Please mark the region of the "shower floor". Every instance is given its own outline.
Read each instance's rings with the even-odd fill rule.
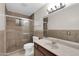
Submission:
[[[24,53],[25,55],[25,51],[23,50],[20,51],[11,53],[6,56],[25,56]]]
[[[24,56],[24,51],[20,51],[22,52],[14,53],[8,56]]]

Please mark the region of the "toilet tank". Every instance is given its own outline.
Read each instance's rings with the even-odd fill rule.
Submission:
[[[33,43],[35,40],[39,40],[39,37],[35,36],[33,36]]]

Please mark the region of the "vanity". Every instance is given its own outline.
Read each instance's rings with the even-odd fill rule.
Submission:
[[[52,40],[50,40],[50,38],[47,38],[47,39],[36,40],[36,41],[34,41],[34,56],[79,56],[79,44],[76,43],[68,42],[68,41],[64,41],[60,39],[52,38],[53,39],[53,41]],[[56,41],[56,43],[52,43],[53,41]],[[48,40],[49,39],[49,40]]]
[[[51,52],[40,45],[36,43],[34,43],[34,56],[56,56],[56,54],[52,53]]]

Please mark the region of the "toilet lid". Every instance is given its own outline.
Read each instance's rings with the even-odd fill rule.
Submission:
[[[24,44],[24,47],[27,47],[34,46],[34,43],[28,43]]]

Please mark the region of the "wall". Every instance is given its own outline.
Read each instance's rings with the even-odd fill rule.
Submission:
[[[39,37],[42,38],[43,36],[43,19],[48,13],[47,14],[47,9],[48,5],[46,5],[44,6],[34,13],[34,35]]]
[[[5,55],[6,49],[6,45],[5,47],[6,42],[4,41],[6,41],[5,37],[6,39],[5,32],[5,19],[6,21],[5,14],[5,4],[4,3],[0,3],[0,55]]]
[[[79,15],[78,17],[79,13],[79,4],[77,3],[75,4],[73,4],[66,8],[64,8],[53,13],[48,16],[48,36],[59,38],[72,41],[77,42],[79,42],[79,36],[78,38],[79,34]]]
[[[32,37],[34,33],[34,14],[32,14],[32,15],[28,17],[31,19],[30,24],[30,32],[31,36],[30,37],[33,42],[33,38]]]
[[[70,29],[76,30],[74,29],[79,29],[79,15],[78,17],[79,13],[79,4],[72,4],[74,5],[70,5],[69,7],[65,8],[63,8],[63,9],[53,13],[49,16],[48,15],[49,20],[48,27],[50,29],[58,29],[56,30],[61,29],[59,30],[64,29],[66,30],[66,29],[70,30],[68,29],[72,30]]]

